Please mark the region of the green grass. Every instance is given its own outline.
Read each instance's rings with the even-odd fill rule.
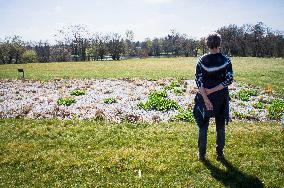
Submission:
[[[82,62],[71,62],[51,63],[43,64],[39,63],[31,64],[9,65],[1,65],[0,78],[18,78],[17,68],[23,68],[25,71],[26,77],[30,79],[34,79],[47,80],[58,77],[63,78],[63,77],[74,78],[124,78],[128,77],[135,78],[133,77],[142,78],[155,79],[167,77],[186,77],[189,75],[193,76],[193,69],[194,71],[193,63],[195,60],[195,58],[150,58],[146,59],[135,59],[119,61],[104,61]]]
[[[284,133],[279,124],[271,122],[261,123],[254,123],[238,122],[230,124],[227,128],[226,157],[229,163],[223,164],[215,160],[215,133],[214,126],[210,126],[208,137],[208,162],[204,164],[198,161],[196,156],[197,150],[197,129],[195,125],[187,123],[150,124],[113,124],[96,121],[70,121],[48,120],[0,119],[0,187],[76,187],[80,186],[101,187],[220,187],[225,186],[236,187],[262,184],[269,187],[281,187],[284,183]],[[142,175],[139,179],[138,172],[140,168]]]
[[[190,57],[188,58],[159,58],[137,59],[118,61],[105,61],[83,62],[76,62],[54,63],[42,64],[38,63],[32,64],[4,65],[0,65],[0,79],[9,78],[18,78],[17,68],[22,68],[25,70],[26,78],[31,79],[48,80],[54,78],[123,78],[127,77],[134,78],[134,77],[139,78],[156,79],[170,77],[192,79],[194,78],[195,70],[195,65],[197,58]],[[271,86],[279,95],[284,95],[284,58],[277,59],[271,58],[234,57],[232,60],[236,80],[265,87]]]
[[[262,184],[267,187],[281,187],[284,183],[284,132],[276,122],[249,123],[245,122],[234,122],[227,127],[226,140],[226,153],[227,163],[220,163],[215,160],[215,135],[214,126],[210,127],[208,135],[208,162],[204,163],[198,162],[196,157],[197,149],[197,129],[195,125],[190,123],[144,124],[113,124],[97,121],[76,121],[8,119],[0,119],[0,187],[124,187],[238,187],[251,185],[258,186]],[[190,79],[194,78],[196,58],[163,58],[153,59],[97,62],[77,62],[38,64],[10,65],[0,65],[0,79],[14,79],[18,77],[17,68],[24,68],[27,79],[47,80],[55,78],[138,78],[155,79],[171,77]],[[248,58],[232,58],[233,66],[236,80],[264,87],[271,86],[283,99],[284,91],[284,59]],[[142,173],[142,177],[137,176],[140,169]]]
[[[284,59],[282,58],[277,59],[273,58],[255,58],[249,57],[251,58],[232,58],[233,66],[235,74],[235,79],[238,81],[242,81],[247,83],[256,85],[260,86],[264,88],[269,87],[271,86],[274,91],[276,91],[279,96],[283,98],[284,96]]]

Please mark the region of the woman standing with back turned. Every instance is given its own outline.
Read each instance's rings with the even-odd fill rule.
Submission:
[[[233,79],[233,74],[232,65],[230,59],[221,53],[220,54],[220,49],[221,37],[216,33],[207,35],[209,36],[206,39],[206,44],[209,49],[209,53],[202,56],[198,59],[196,67],[196,83],[198,88],[198,92],[195,97],[195,105],[193,111],[194,116],[197,124],[199,128],[198,135],[198,158],[201,162],[205,160],[207,139],[207,132],[209,124],[209,120],[211,117],[215,117],[216,129],[216,148],[217,160],[221,160],[225,157],[223,151],[225,144],[225,124],[227,124],[229,120],[229,99],[230,101],[228,86],[232,83]]]

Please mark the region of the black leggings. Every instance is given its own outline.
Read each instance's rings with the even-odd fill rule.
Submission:
[[[216,152],[218,156],[219,156],[223,155],[223,151],[225,144],[225,120],[223,116],[217,116],[215,117],[216,129]],[[209,119],[211,118],[207,118],[202,121],[199,121],[199,126],[198,124],[199,129],[198,134],[198,143],[199,155],[202,156],[206,156],[207,135],[209,123]]]
[[[195,104],[193,112],[195,119],[196,122],[199,128],[198,135],[198,143],[199,155],[201,156],[205,156],[206,152],[207,137],[207,133],[209,124],[210,117],[215,117],[216,129],[216,151],[218,156],[219,156],[223,155],[223,151],[225,144],[225,127],[226,113],[229,113],[226,110],[228,103],[229,96],[228,89],[224,89],[219,91],[218,91],[208,95],[208,97],[211,102],[213,106],[213,111],[212,113],[208,113],[202,97],[201,94],[197,94],[195,98]]]

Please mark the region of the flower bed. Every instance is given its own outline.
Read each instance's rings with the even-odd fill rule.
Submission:
[[[71,80],[63,79],[46,82],[35,81],[29,80],[25,81],[17,80],[0,80],[0,118],[11,118],[15,117],[36,118],[49,118],[70,119],[74,118],[81,119],[89,119],[96,118],[98,111],[106,121],[120,122],[126,119],[137,120],[147,122],[166,122],[174,120],[193,121],[190,112],[192,108],[196,89],[194,80],[186,80],[180,81],[165,79],[156,81],[128,79],[91,79]],[[283,101],[275,98],[259,88],[242,83],[238,83],[234,82],[230,87],[231,103],[231,113],[233,119],[242,119],[258,121],[265,121],[279,118],[283,112]],[[67,99],[73,99],[69,102]]]

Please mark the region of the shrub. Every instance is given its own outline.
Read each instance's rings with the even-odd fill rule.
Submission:
[[[148,99],[145,103],[142,102],[138,104],[139,107],[144,109],[147,110],[155,110],[165,112],[174,109],[178,109],[179,107],[178,103],[175,101],[171,99],[167,98],[168,96],[165,90],[159,90],[150,93]]]
[[[188,110],[184,110],[178,111],[180,112],[176,115],[174,117],[172,120],[175,120],[187,122],[194,123],[195,121],[193,114],[191,109],[186,109]]]
[[[279,99],[275,99],[269,107],[268,109],[269,117],[269,118],[273,119],[280,120],[282,115],[283,115],[284,111],[284,100]]]
[[[163,88],[166,90],[173,90],[171,91],[177,95],[182,95],[186,90],[186,89],[181,87],[181,85],[179,81],[173,80],[175,81],[172,81],[167,85]]]
[[[249,89],[251,90],[247,90],[247,93],[251,96],[257,96],[257,90],[253,89]]]
[[[116,103],[117,102],[115,98],[106,98],[105,100],[104,98],[104,103],[109,104]]]
[[[70,106],[72,104],[76,102],[77,101],[73,98],[68,97],[66,98],[60,98],[57,100],[57,104],[60,105]]]
[[[164,90],[157,90],[153,92],[152,91],[149,95],[149,98],[156,98],[160,97],[164,98],[168,97],[168,95],[166,91]]]
[[[76,89],[72,91],[71,91],[70,95],[76,96],[85,95],[85,91],[84,90]]]
[[[245,119],[248,118],[248,115],[243,113],[237,112],[233,112],[233,115],[237,118],[241,119]]]
[[[164,89],[169,90],[173,89],[177,87],[180,87],[181,85],[178,81],[174,80],[172,81],[167,85],[164,87]]]
[[[177,95],[183,95],[186,90],[183,88],[174,88],[173,90],[173,94],[174,93]]]
[[[37,55],[35,51],[33,50],[27,50],[23,53],[22,58],[23,63],[36,63],[37,61]]]
[[[258,103],[254,103],[253,106],[255,108],[260,109],[264,109],[265,107],[265,105],[261,102],[256,102]]]
[[[257,91],[253,89],[243,89],[239,91],[236,96],[238,100],[239,99],[243,101],[249,101],[249,99],[251,96],[255,96],[257,95]]]

